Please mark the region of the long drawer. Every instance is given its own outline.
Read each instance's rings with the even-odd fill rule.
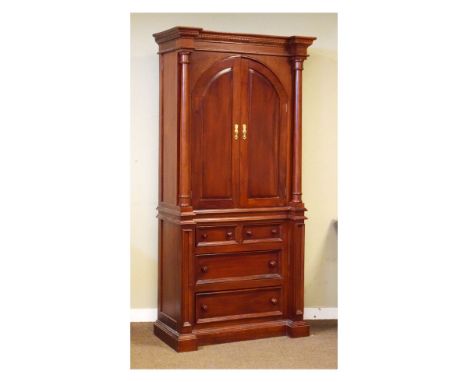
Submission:
[[[279,286],[275,288],[268,288],[226,291],[207,293],[200,293],[196,294],[195,303],[195,315],[197,324],[212,322],[257,318],[283,316],[282,302],[282,290]]]
[[[197,283],[211,281],[209,282],[224,281],[235,279],[250,278],[270,276],[281,276],[281,250],[276,250],[271,250],[247,252],[240,252],[216,254],[202,254],[196,255],[195,265],[196,279]]]

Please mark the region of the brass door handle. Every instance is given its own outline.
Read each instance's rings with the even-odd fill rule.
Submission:
[[[235,124],[234,127],[234,139],[237,140],[238,140],[238,136],[239,130],[238,124]]]
[[[247,126],[248,125],[244,124],[242,126],[242,139],[245,140],[247,139]]]

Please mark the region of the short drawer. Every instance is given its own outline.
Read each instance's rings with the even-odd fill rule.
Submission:
[[[264,277],[277,275],[279,277],[281,270],[280,258],[281,250],[269,250],[267,251],[243,252],[236,253],[216,254],[207,254],[197,255],[195,262],[196,264],[195,269],[197,282],[222,280],[225,281],[232,279],[238,279],[248,277],[255,278],[255,276]]]
[[[269,224],[258,224],[244,225],[242,231],[242,239],[244,243],[256,242],[273,241],[282,241],[283,237],[283,229],[282,224],[278,223],[271,223]]]
[[[263,288],[261,289],[255,289],[228,291],[209,293],[198,293],[196,296],[196,322],[200,323],[255,318],[275,316],[282,316],[281,288]]]
[[[232,244],[236,243],[236,225],[220,225],[218,226],[203,226],[197,227],[196,232],[196,240],[197,246],[218,245],[228,244]]]

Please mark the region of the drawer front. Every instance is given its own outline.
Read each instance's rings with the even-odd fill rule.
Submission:
[[[275,316],[282,316],[281,288],[265,288],[263,289],[256,289],[216,292],[214,293],[200,293],[196,295],[196,322],[199,323],[245,319],[250,318],[257,318]]]
[[[281,273],[280,254],[281,250],[270,250],[268,251],[244,252],[220,254],[205,254],[196,256],[196,265],[195,269],[197,282],[207,280],[214,281],[218,280],[229,281],[225,279],[243,278],[248,277],[254,278],[254,276],[265,277],[277,275],[278,279]]]
[[[243,243],[263,242],[268,241],[283,241],[283,226],[279,223],[270,223],[268,224],[258,224],[244,225],[242,231],[242,237]]]
[[[196,240],[197,246],[220,245],[229,244],[233,244],[237,243],[236,238],[236,225],[223,225],[221,226],[203,226],[197,227]]]

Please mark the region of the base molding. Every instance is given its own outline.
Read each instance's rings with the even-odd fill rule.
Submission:
[[[168,345],[178,352],[194,351],[198,350],[198,346],[236,341],[250,340],[264,338],[287,335],[292,338],[310,336],[310,327],[308,323],[303,321],[280,320],[254,323],[250,323],[198,329],[194,329],[191,334],[180,334],[162,322],[158,320],[154,324],[154,334]]]
[[[282,319],[281,321],[273,321],[257,323],[243,324],[219,327],[200,329],[195,329],[193,332],[199,339],[201,345],[204,345],[237,341],[257,339],[278,336],[286,335],[285,324]]]

